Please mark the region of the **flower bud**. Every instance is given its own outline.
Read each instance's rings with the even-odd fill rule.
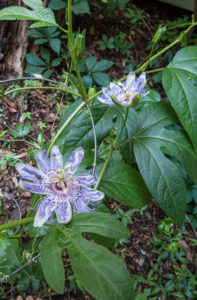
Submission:
[[[69,41],[68,44],[68,48],[70,52],[71,52],[75,51],[74,52],[77,58],[81,53],[82,53],[85,47],[85,31],[81,32],[83,33],[78,32],[74,34],[73,33],[73,37],[72,41]]]
[[[88,97],[93,97],[96,93],[96,89],[91,87],[90,89],[89,87],[88,93]]]
[[[159,27],[155,33],[153,37],[152,41],[155,43],[159,41],[162,35],[166,30],[166,29],[165,25],[164,27],[159,26]]]
[[[144,73],[141,74],[140,77],[136,78],[136,76],[134,72],[130,72],[128,76],[126,80],[126,81],[116,84],[112,82],[111,81],[109,88],[103,88],[103,94],[100,96],[98,96],[98,100],[106,105],[112,106],[115,105],[126,108],[134,107],[138,105],[141,98],[143,96],[147,95],[147,93],[144,89],[144,88],[146,84],[146,74]]]

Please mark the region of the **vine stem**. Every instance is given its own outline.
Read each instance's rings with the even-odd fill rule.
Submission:
[[[85,101],[87,97],[85,88],[83,83],[82,80],[80,73],[78,69],[77,59],[76,58],[75,49],[72,48],[70,52],[71,52],[72,59],[75,70],[79,85],[79,90],[84,101]],[[74,42],[73,39],[72,21],[72,0],[68,0],[68,35],[68,45],[73,47]]]
[[[152,70],[146,71],[147,74],[152,73],[160,72],[161,71],[165,69],[165,67],[161,67],[163,68],[160,68]]]
[[[69,89],[58,87],[53,87],[43,86],[39,86],[37,87],[26,87],[13,89],[8,91],[4,93],[5,96],[14,92],[19,92],[27,90],[38,90],[36,89],[43,90],[58,90],[64,92],[66,92],[67,89],[69,92],[70,93],[77,96],[81,96],[79,94]]]
[[[19,235],[9,235],[1,233],[0,234],[0,238],[4,237],[3,238],[15,239],[19,239],[22,237]]]
[[[126,123],[128,117],[129,109],[126,110],[126,115],[124,120],[123,125],[121,129],[120,133],[117,138],[117,143],[121,137],[122,134],[125,127]]]
[[[33,222],[34,221],[34,217],[30,217],[32,218],[26,218],[19,220],[18,220],[8,223],[0,225],[0,231],[1,231],[15,227],[22,225],[28,224]]]
[[[29,145],[34,146],[35,146],[33,143],[29,142],[24,139],[12,139],[0,138],[0,141],[9,142],[7,143],[18,142],[23,142]]]
[[[181,41],[186,34],[195,26],[197,25],[197,22],[193,22],[188,28],[179,35],[177,39],[167,46],[155,54],[155,55],[148,59],[147,60],[143,65],[136,70],[135,69],[134,73],[138,73],[143,70],[144,71],[147,67],[151,61],[152,61],[165,52]],[[87,100],[91,100],[93,99],[101,94],[102,94],[102,90],[101,90],[94,95],[92,96]],[[113,81],[116,82],[114,83],[124,81],[127,77],[127,75],[117,81]],[[152,71],[147,71],[147,73],[154,72],[154,70],[153,71],[151,70]],[[158,69],[157,71],[161,71],[161,69]],[[156,72],[156,69],[155,71]]]
[[[68,30],[66,30],[60,26],[57,27],[63,32],[67,34],[68,34]]]
[[[104,173],[107,167],[112,155],[113,150],[117,148],[118,147],[114,147],[115,141],[111,146],[106,160],[100,173],[99,176],[98,180],[95,186],[94,185],[94,189],[97,189],[102,179]],[[129,109],[127,109],[126,114],[123,125],[121,129],[120,133],[116,140],[117,140],[117,143],[120,138],[125,127],[126,122],[128,117]]]
[[[94,189],[97,189],[100,183],[104,173],[107,167],[109,162],[112,155],[113,149],[113,145],[111,145],[110,150],[108,154],[107,158],[99,175],[98,181],[97,182],[95,186],[94,185]]]
[[[114,147],[115,150],[119,149],[119,148],[128,143],[133,139],[135,138],[133,137],[130,138],[126,140],[120,144]]]
[[[68,125],[76,115],[86,104],[86,102],[82,102],[77,108],[69,117],[63,125],[55,136],[52,140],[48,150],[48,154],[49,154],[53,146],[58,138],[62,132]]]

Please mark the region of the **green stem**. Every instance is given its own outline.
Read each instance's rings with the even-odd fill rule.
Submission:
[[[108,154],[107,158],[99,175],[98,181],[94,187],[94,189],[97,189],[100,183],[104,173],[107,167],[109,162],[112,155],[113,150],[113,146],[111,144],[110,150]]]
[[[10,239],[18,239],[22,236],[18,235],[9,235],[1,233],[0,236],[0,238],[3,237]]]
[[[195,26],[197,25],[197,21],[196,23],[192,23],[185,31],[181,32],[181,33],[178,37],[177,39],[167,46],[161,50],[149,59],[140,67],[134,72],[137,73],[138,73],[143,70],[144,72],[147,67],[148,67],[149,63],[168,50],[181,41],[186,34]]]
[[[33,143],[29,142],[24,139],[8,139],[0,138],[0,141],[4,141],[9,143],[14,142],[23,142],[29,145],[34,146],[35,146]]]
[[[160,68],[152,70],[146,71],[147,74],[152,73],[160,72],[161,71],[165,69],[163,66],[162,68]]]
[[[63,32],[67,34],[68,34],[68,30],[66,30],[60,26],[57,27]]]
[[[126,110],[126,115],[124,120],[123,125],[120,132],[119,136],[117,138],[117,142],[118,142],[121,136],[123,131],[126,124],[126,122],[128,117],[129,109]],[[115,140],[115,142],[114,145],[116,142]]]
[[[189,23],[181,24],[171,27],[165,30],[168,31],[181,27],[183,27],[191,25],[192,23],[191,22]]]
[[[20,92],[28,90],[38,90],[36,89],[43,90],[58,90],[63,92],[67,92],[66,91],[70,93],[79,97],[81,96],[77,93],[73,91],[68,88],[54,87],[43,86],[41,87],[26,87],[13,89],[8,91],[3,94],[6,95],[10,94],[14,92]]]
[[[177,39],[167,46],[161,50],[156,53],[155,55],[148,59],[147,60],[143,65],[133,72],[138,73],[142,71],[142,70],[145,71],[145,70],[151,61],[152,61],[165,52],[181,41],[186,34],[195,26],[197,25],[197,22],[196,22],[194,23],[193,23],[184,31],[179,35]],[[89,98],[88,101],[90,101],[96,97],[102,94],[102,90],[101,90],[94,95]],[[127,75],[116,81],[114,81],[115,83],[118,82],[124,81],[127,77],[129,75]],[[147,71],[147,73],[152,73],[155,71],[150,70],[152,71]],[[159,69],[158,68],[155,72],[159,71]]]
[[[133,139],[135,138],[133,137],[132,137],[128,139],[123,142],[117,146],[114,147],[115,150],[119,149],[119,148],[128,143]]]
[[[69,49],[71,53],[73,63],[75,70],[79,85],[79,90],[84,101],[86,100],[87,96],[85,88],[83,83],[82,80],[80,73],[78,69],[78,66],[76,57],[75,53],[75,49]],[[68,43],[69,45],[73,45],[74,43],[73,38],[72,21],[72,0],[68,0]]]
[[[1,225],[0,226],[0,231],[1,231],[15,227],[20,226],[18,225],[23,225],[31,223],[35,220],[34,219],[33,217],[31,218],[26,218],[19,220],[8,223]]]
[[[48,154],[49,154],[53,146],[58,138],[62,132],[68,125],[76,115],[86,104],[86,102],[82,102],[77,108],[69,117],[65,122],[58,132],[52,140],[48,150]]]

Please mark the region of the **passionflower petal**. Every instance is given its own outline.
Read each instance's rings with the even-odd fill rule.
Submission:
[[[116,84],[112,82],[110,83],[109,88],[104,88],[102,89],[103,93],[102,95],[97,97],[98,100],[106,105],[110,106],[117,105],[126,108],[134,107],[138,105],[139,102],[141,97],[146,95],[147,94],[144,89],[144,88],[146,84],[146,75],[147,74],[143,73],[137,78],[134,72],[130,72],[127,78],[124,82]]]
[[[38,151],[35,157],[39,167],[39,170],[29,165],[21,164],[17,164],[16,168],[21,177],[21,187],[26,190],[33,193],[47,195],[41,202],[38,208],[34,221],[34,227],[41,227],[52,215],[55,211],[59,223],[68,223],[72,217],[72,213],[78,213],[89,212],[93,210],[96,203],[100,202],[104,197],[103,193],[89,187],[97,183],[97,179],[93,176],[89,174],[82,174],[74,175],[84,156],[84,151],[82,147],[75,149],[68,160],[63,167],[63,158],[57,146],[53,146],[49,160],[46,155],[46,151],[42,150]]]

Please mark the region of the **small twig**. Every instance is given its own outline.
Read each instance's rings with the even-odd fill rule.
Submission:
[[[94,185],[94,189],[97,189],[102,179],[104,173],[107,167],[112,155],[113,150],[113,146],[111,145],[108,155],[101,171],[99,175],[99,177],[97,182],[95,186]]]
[[[94,138],[94,158],[93,167],[92,174],[94,177],[95,172],[97,157],[97,142],[96,131],[94,122],[92,114],[90,109],[88,105],[89,104],[86,104],[87,110],[88,108],[88,113],[89,113],[92,125]]]
[[[22,77],[20,78],[13,78],[4,80],[0,80],[0,83],[5,83],[13,81],[28,80],[32,80],[43,81],[50,82],[54,84],[59,84],[59,83],[53,80],[44,78],[30,77]],[[77,93],[75,90],[62,83],[60,85],[64,86],[66,88],[72,92]],[[78,96],[80,96],[79,93]]]
[[[186,213],[186,218],[188,221],[188,222],[190,225],[196,238],[197,238],[197,234],[194,228],[193,227],[191,222],[188,216],[187,215]]]
[[[20,157],[21,158],[27,156],[27,153],[20,154],[16,156],[11,156],[11,152],[10,155],[7,155],[0,153],[0,157],[3,156],[1,157],[6,157],[14,160],[18,160],[21,161]]]
[[[15,275],[16,274],[21,271],[25,268],[33,263],[36,263],[36,261],[40,256],[40,254],[37,255],[31,260],[27,262],[22,266],[10,274],[8,275],[3,276],[0,280],[0,283],[3,283],[4,282]]]
[[[18,159],[23,158],[28,156],[28,154],[26,153],[22,153],[14,157],[14,159]]]

